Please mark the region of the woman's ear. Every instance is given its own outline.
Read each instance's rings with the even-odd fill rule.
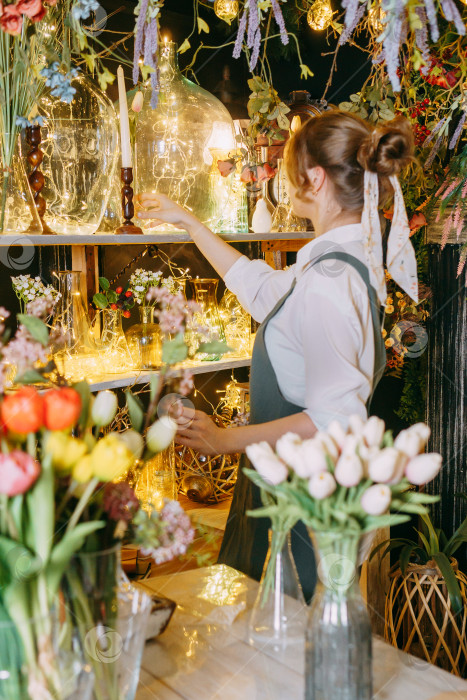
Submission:
[[[323,185],[326,177],[326,174],[324,170],[321,166],[318,166],[310,168],[306,171],[310,184],[311,194],[315,196],[319,191]]]

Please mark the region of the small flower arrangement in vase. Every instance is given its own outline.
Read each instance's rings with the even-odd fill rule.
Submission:
[[[442,459],[439,454],[422,454],[430,433],[428,426],[419,423],[401,432],[394,441],[383,421],[374,416],[364,422],[359,416],[350,416],[348,432],[335,420],[325,432],[319,432],[311,439],[303,440],[297,435],[289,433],[278,439],[275,452],[267,443],[252,445],[246,451],[255,469],[246,470],[247,475],[260,489],[264,497],[281,507],[282,518],[290,517],[290,522],[301,520],[308,527],[317,560],[318,583],[311,606],[306,637],[306,675],[307,697],[331,697],[335,700],[369,700],[372,696],[371,671],[371,628],[369,618],[358,587],[357,567],[366,554],[361,551],[364,536],[380,528],[407,521],[413,513],[426,514],[426,504],[437,501],[438,497],[415,491],[412,486],[419,486],[433,479],[441,468]],[[250,513],[256,517],[270,517],[271,504]],[[272,575],[266,570],[264,577]]]
[[[21,313],[25,313],[27,304],[37,299],[42,298],[50,299],[53,306],[62,295],[51,285],[45,285],[39,276],[33,278],[28,274],[15,277],[11,277],[13,288],[20,304]]]
[[[185,552],[193,537],[193,528],[178,504],[166,503],[160,513],[139,502],[131,486],[118,482],[140,457],[145,461],[167,448],[175,436],[177,425],[167,414],[157,419],[160,395],[169,381],[174,391],[190,392],[192,384],[186,375],[169,369],[190,352],[183,344],[184,332],[192,314],[167,292],[159,307],[160,323],[168,327],[175,323],[180,335],[163,343],[163,369],[151,379],[147,411],[130,391],[125,394],[131,427],[121,432],[110,429],[118,408],[117,396],[107,390],[93,396],[85,380],[70,386],[49,358],[51,342],[59,342],[43,321],[47,311],[41,298],[29,302],[26,313],[18,316],[20,327],[10,341],[3,322],[9,315],[6,309],[0,311],[0,510],[0,696],[13,700],[60,698],[66,684],[68,692],[78,681],[71,643],[73,632],[79,632],[88,663],[81,662],[81,672],[89,674],[90,665],[95,670],[94,697],[98,700],[134,699],[150,602],[144,593],[119,587],[119,544],[124,536],[160,561]],[[108,629],[118,634],[123,650],[114,658],[108,659]],[[8,385],[8,363],[17,363],[15,388]],[[41,393],[31,384],[37,382],[48,387]],[[68,603],[61,607],[59,591]],[[54,623],[60,617],[60,631]],[[88,698],[83,689],[80,697]]]

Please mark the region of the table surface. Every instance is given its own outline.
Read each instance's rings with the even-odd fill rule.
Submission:
[[[304,700],[304,650],[302,645],[295,645],[282,652],[266,648],[251,647],[246,641],[248,613],[255,599],[258,584],[235,570],[221,564],[168,576],[155,577],[142,583],[148,592],[161,594],[176,601],[178,606],[167,630],[155,641],[147,643],[144,654],[137,700]],[[376,637],[373,644],[374,690],[373,700],[467,700],[467,682],[390,646]]]

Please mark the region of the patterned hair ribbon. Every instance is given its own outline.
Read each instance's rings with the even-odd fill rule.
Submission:
[[[418,303],[418,290],[417,265],[414,250],[410,240],[410,230],[401,188],[397,177],[394,175],[389,178],[394,190],[394,211],[387,246],[387,268],[389,273],[394,280],[414,301]],[[378,207],[379,199],[378,174],[365,170],[364,175],[364,205],[362,213],[362,223],[364,243],[367,265],[370,271],[371,282],[375,289],[381,304],[385,306],[387,294],[383,264],[383,255],[381,229]]]

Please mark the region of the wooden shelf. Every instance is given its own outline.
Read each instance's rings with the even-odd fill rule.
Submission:
[[[36,246],[69,245],[81,246],[88,245],[139,245],[173,243],[193,243],[190,237],[185,231],[163,231],[159,233],[150,232],[140,235],[118,235],[110,233],[98,233],[90,235],[30,235],[26,233],[10,234],[0,234],[0,246]],[[224,240],[232,243],[236,242],[282,240],[308,240],[314,237],[314,232],[289,232],[256,234],[251,232],[237,233],[219,233],[218,235]]]
[[[102,375],[102,378],[94,379],[90,379],[89,383],[91,391],[97,391],[122,388],[148,383],[152,375],[157,374],[157,371],[132,371],[127,373]],[[194,363],[184,363],[179,367],[189,369],[194,374],[201,374],[251,366],[251,357],[245,357],[243,358],[231,358],[215,361],[210,361]]]

